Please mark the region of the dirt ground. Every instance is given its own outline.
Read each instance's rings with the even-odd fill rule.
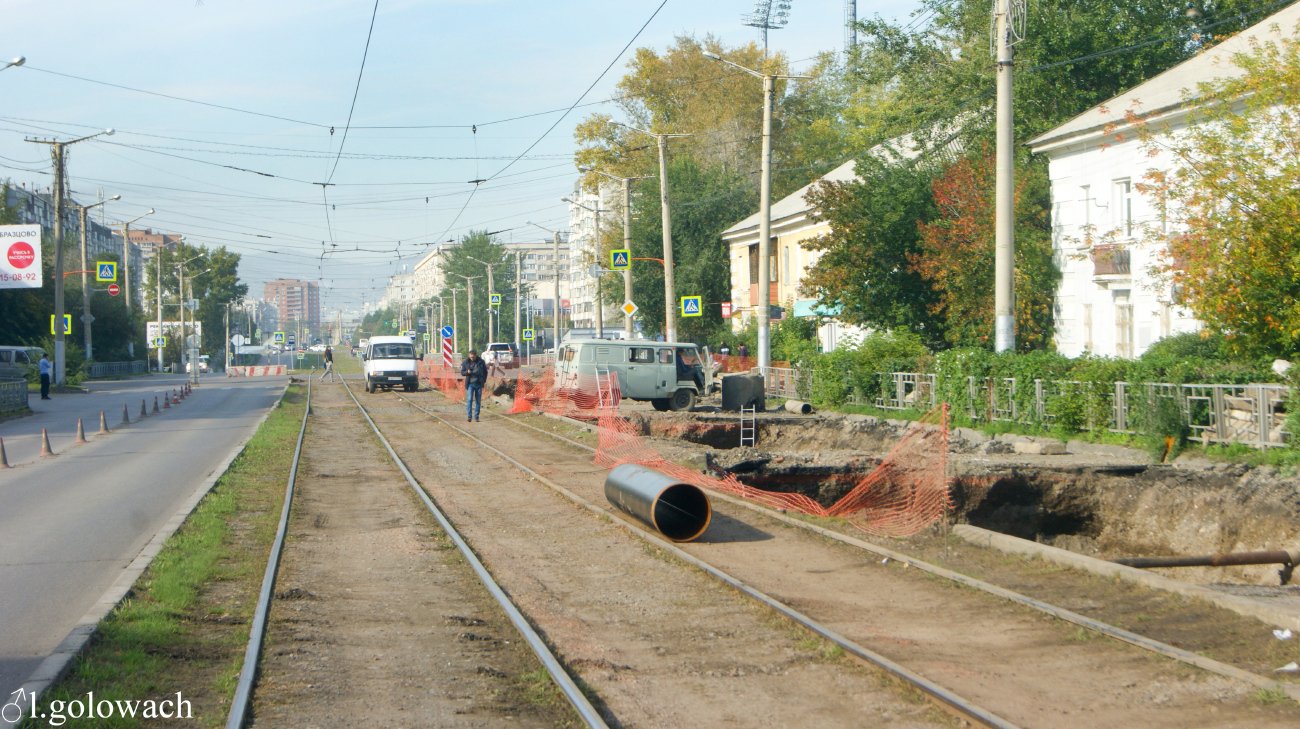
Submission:
[[[692,568],[688,568],[556,494],[517,469],[386,394],[363,399],[399,454],[472,544],[500,582],[597,697],[615,727],[859,727],[865,725],[895,727],[952,726],[950,718],[844,657],[841,652]],[[598,481],[604,471],[557,449],[554,442],[523,439],[509,424],[485,421],[471,425],[497,443],[511,439],[517,451],[540,470],[566,480]],[[427,404],[441,405],[442,399],[424,393],[414,396]],[[453,405],[444,409],[453,418],[463,417],[463,409]]]
[[[1079,639],[1075,628],[988,596],[880,561],[851,547],[787,527],[775,528],[750,512],[715,502],[715,522],[703,539],[684,548],[853,638],[1012,720],[1034,727],[1129,726],[1196,726],[1212,715],[1215,726],[1294,726],[1300,719],[1300,707],[1259,701],[1251,688],[1106,640]],[[505,451],[595,502],[603,504],[603,471],[590,465],[590,454],[495,420],[471,426]],[[439,405],[439,397],[420,394],[422,404]],[[555,425],[534,417],[531,422]]]
[[[478,727],[487,726],[540,727],[577,726],[576,714],[554,693],[534,656],[389,459],[340,384],[315,386],[286,547],[271,611],[263,664],[254,696],[254,726],[265,727]]]

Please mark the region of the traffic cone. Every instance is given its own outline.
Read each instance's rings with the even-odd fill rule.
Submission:
[[[84,432],[83,423],[81,418],[79,417],[77,427],[77,433],[75,443],[82,444],[87,443]]]
[[[170,408],[170,400],[164,392],[163,401],[163,408],[166,409]]]
[[[51,457],[55,455],[51,448],[48,437],[47,431],[43,427],[42,432],[42,450],[41,457]]]
[[[158,402],[158,398],[155,394],[155,400],[153,406],[152,413],[160,413]]]
[[[139,418],[144,418],[148,416],[146,399],[142,398],[141,409],[140,413]]]
[[[179,404],[180,402],[178,394],[176,390],[173,391],[172,402],[174,404]]]
[[[10,464],[7,462],[7,458],[3,444],[3,440],[4,439],[0,438],[0,469],[7,469],[11,468]]]
[[[128,410],[128,406],[124,402],[123,408],[121,424],[125,425],[130,423]]]
[[[184,386],[181,387],[179,391],[179,398],[183,401],[186,397],[186,391]]]
[[[107,426],[106,419],[104,411],[101,411],[100,418],[100,429],[98,434],[102,435],[111,433]]]

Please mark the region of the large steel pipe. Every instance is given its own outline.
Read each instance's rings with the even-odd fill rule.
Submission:
[[[699,537],[707,528],[711,519],[710,501],[701,489],[649,468],[635,464],[625,463],[613,468],[606,477],[605,496],[611,504],[628,514],[635,517],[673,541],[686,542]]]
[[[1266,551],[1220,554],[1200,556],[1170,557],[1143,557],[1114,559],[1114,563],[1137,568],[1204,566],[1213,566],[1218,567],[1244,565],[1271,564],[1296,565],[1300,562],[1300,551],[1294,550]]]

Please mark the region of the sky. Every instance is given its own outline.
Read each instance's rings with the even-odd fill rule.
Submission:
[[[27,65],[0,71],[0,177],[44,189],[52,183],[48,147],[24,141],[29,138],[72,140],[111,127],[115,133],[68,147],[68,172],[72,194],[80,203],[121,194],[101,209],[110,225],[156,211],[133,224],[242,253],[241,278],[258,298],[264,281],[289,277],[320,281],[323,314],[379,300],[390,274],[413,265],[436,244],[474,230],[502,231],[500,238],[522,240],[545,235],[525,221],[561,230],[569,218],[562,198],[575,184],[573,127],[590,113],[617,110],[607,102],[636,47],[664,50],[678,34],[713,35],[732,46],[758,39],[758,31],[740,24],[754,0],[666,1],[642,0],[546,3],[493,0],[379,0],[367,51],[374,0],[137,0],[7,0],[0,12],[0,60],[26,55]],[[770,32],[769,45],[803,68],[820,52],[843,50],[843,0],[792,0],[788,26]],[[857,0],[858,16],[910,21],[918,0]]]

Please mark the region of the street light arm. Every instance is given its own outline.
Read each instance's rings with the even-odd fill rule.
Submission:
[[[703,54],[707,57],[727,64],[759,78],[788,79],[792,79],[807,80],[812,78],[811,76],[797,75],[769,74],[762,73],[728,60],[715,53],[704,51]]]
[[[658,138],[662,137],[667,138],[673,138],[695,136],[691,133],[665,133],[661,134],[648,131],[620,122],[613,122],[618,125],[622,126],[631,130],[636,131],[651,137]]]

